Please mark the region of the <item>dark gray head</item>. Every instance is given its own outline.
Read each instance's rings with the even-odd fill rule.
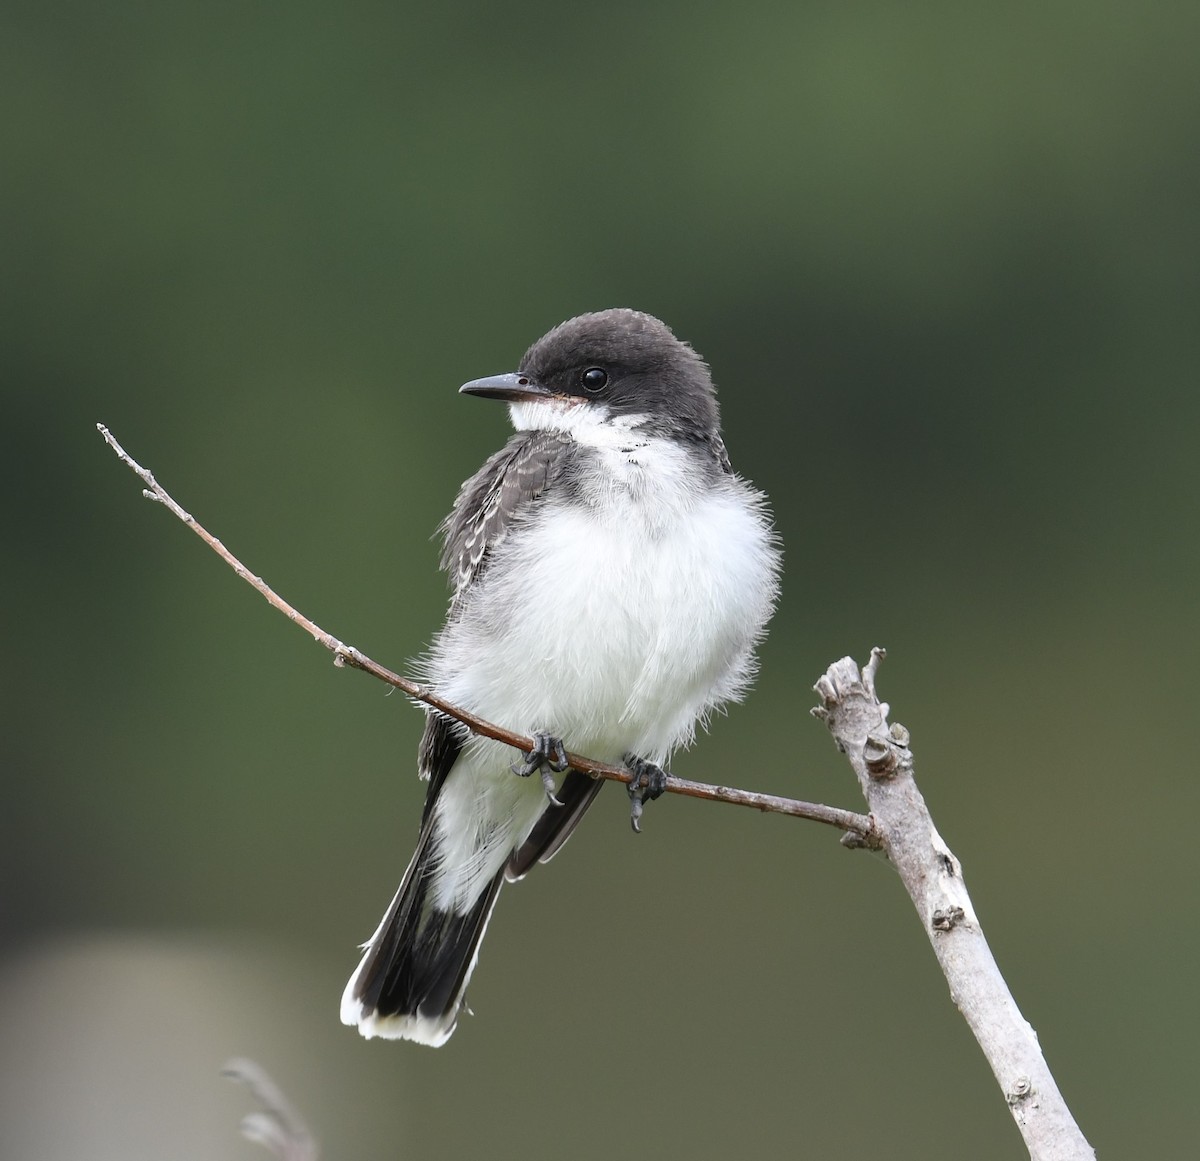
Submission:
[[[651,432],[695,438],[715,436],[720,425],[714,386],[707,365],[689,345],[677,339],[665,324],[648,314],[621,307],[577,316],[557,326],[531,346],[522,359],[517,372],[466,383],[461,392],[519,403],[552,400],[565,407],[603,407],[612,418],[646,416],[642,428]]]

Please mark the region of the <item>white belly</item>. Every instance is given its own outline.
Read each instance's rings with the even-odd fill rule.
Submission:
[[[448,626],[434,647],[429,676],[447,697],[498,723],[527,733],[542,730],[561,736],[569,749],[603,760],[619,760],[627,751],[663,763],[673,747],[690,739],[696,720],[717,704],[739,694],[750,676],[753,648],[773,605],[776,556],[763,512],[745,501],[755,494],[732,479],[713,493],[699,496],[678,488],[663,488],[666,498],[614,488],[603,508],[561,504],[547,508],[545,521],[506,540],[456,623]]]
[[[723,476],[711,490],[698,492],[686,474],[695,467],[675,446],[656,441],[613,451],[586,485],[591,504],[548,499],[536,522],[506,537],[433,646],[427,665],[427,677],[447,699],[522,734],[545,732],[561,737],[569,750],[603,761],[620,762],[627,752],[663,765],[674,747],[690,741],[697,721],[717,705],[740,695],[753,672],[753,649],[775,602],[778,557],[760,497],[741,481]],[[473,737],[468,743],[438,797],[437,821],[443,869],[434,888],[438,906],[464,910],[524,838],[546,806],[540,778],[517,778],[509,769],[518,755],[500,744]]]

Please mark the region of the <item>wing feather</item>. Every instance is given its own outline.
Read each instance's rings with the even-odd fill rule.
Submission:
[[[483,574],[490,555],[514,527],[527,517],[530,509],[553,483],[563,468],[564,452],[573,444],[567,437],[548,431],[526,431],[515,435],[505,447],[488,459],[480,470],[463,485],[452,510],[441,528],[444,538],[441,566],[448,573],[457,597]]]

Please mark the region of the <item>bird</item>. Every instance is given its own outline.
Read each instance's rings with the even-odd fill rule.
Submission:
[[[533,749],[514,763],[512,748],[470,733],[445,714],[429,710],[418,753],[419,775],[428,782],[416,852],[342,996],[341,1019],[364,1035],[442,1046],[454,1032],[499,890],[557,853],[592,804],[604,782],[568,767],[567,750],[630,769],[631,822],[638,831],[644,803],[664,792],[671,752],[689,744],[712,712],[744,696],[757,668],[756,652],[777,601],[782,555],[765,497],[733,471],[721,434],[716,389],[707,363],[659,319],[634,309],[617,308],[579,315],[559,324],[530,346],[513,372],[472,380],[458,388],[463,395],[506,402],[515,434],[465,482],[440,530],[452,595],[445,623],[417,667],[424,682],[447,702],[533,739]]]

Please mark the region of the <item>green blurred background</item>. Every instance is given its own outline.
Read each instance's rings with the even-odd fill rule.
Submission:
[[[834,657],[888,646],[881,689],[913,736],[920,782],[944,836],[961,859],[995,953],[1085,1132],[1104,1156],[1187,1155],[1197,1136],[1195,676],[1200,319],[1200,7],[1173,3],[859,4],[192,4],[34,5],[13,0],[0,26],[4,531],[3,805],[0,809],[0,1155],[16,1158],[254,1158],[234,1128],[249,1099],[216,1078],[224,1057],[248,1053],[277,1074],[336,1158],[848,1156],[1014,1158],[1024,1151],[990,1074],[952,1005],[908,901],[887,867],[808,824],[670,798],[649,810],[642,838],[629,835],[623,795],[609,790],[560,860],[503,897],[458,1034],[445,1050],[363,1041],[336,1022],[341,989],[410,855],[421,798],[413,761],[422,716],[364,676],[340,670],[164,512],[148,504],[93,428],[100,419],[215,533],[324,627],[399,668],[439,625],[446,595],[430,536],[462,480],[508,433],[503,411],[455,395],[462,380],[511,368],[531,339],[578,311],[629,304],[661,315],[713,364],[734,464],[770,494],[787,554],[785,586],[756,691],[674,768],[684,775],[856,807],[858,788],[809,709],[812,683]]]

